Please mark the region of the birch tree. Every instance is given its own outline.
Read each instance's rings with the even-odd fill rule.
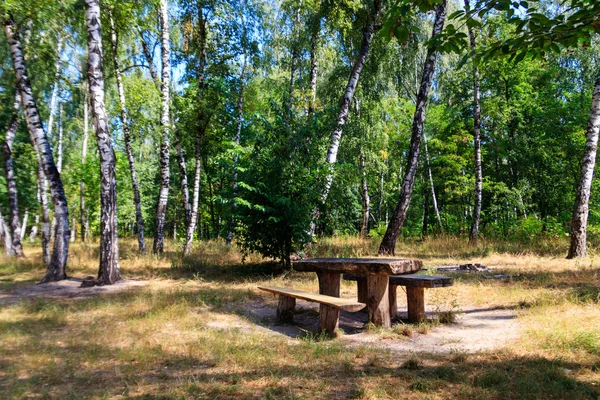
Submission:
[[[109,11],[110,35],[110,40],[112,48],[112,55],[118,94],[120,111],[121,122],[125,147],[130,171],[135,209],[138,243],[138,249],[141,254],[145,254],[146,251],[144,233],[144,225],[139,185],[137,177],[135,162],[131,142],[130,128],[126,104],[125,92],[122,81],[121,71],[118,59],[118,38],[112,14]]]
[[[68,255],[70,230],[69,229],[69,216],[67,202],[61,178],[55,164],[51,148],[47,139],[46,133],[42,125],[37,106],[27,72],[21,44],[19,38],[17,26],[11,16],[5,16],[2,21],[9,45],[13,65],[17,81],[26,120],[32,143],[37,150],[45,176],[49,181],[57,224],[56,238],[50,262],[42,282],[48,282],[66,279],[66,267]]]
[[[598,75],[593,92],[592,101],[586,133],[586,142],[579,183],[577,189],[572,220],[570,248],[567,257],[568,259],[585,257],[587,252],[587,226],[589,211],[589,201],[591,192],[592,180],[595,168],[599,134],[600,130],[600,72]]]
[[[199,64],[197,76],[198,84],[198,102],[200,106],[197,129],[195,133],[195,163],[191,211],[189,222],[186,227],[186,240],[183,252],[185,256],[190,253],[192,242],[198,221],[198,212],[200,192],[201,162],[201,146],[204,135],[212,114],[207,108],[204,96],[206,87],[206,76],[205,72],[207,61],[207,23],[200,2],[197,4],[199,39]]]
[[[161,49],[162,68],[161,85],[161,91],[162,107],[160,123],[162,134],[162,140],[160,150],[160,177],[158,202],[156,215],[155,234],[153,245],[153,254],[159,254],[163,253],[164,247],[165,225],[165,217],[168,199],[170,182],[169,160],[170,144],[169,92],[170,88],[170,55],[169,26],[167,8],[167,0],[160,0]]]
[[[14,255],[19,258],[23,258],[24,256],[22,245],[22,238],[21,225],[19,220],[18,207],[18,192],[15,178],[15,174],[12,154],[15,135],[19,124],[19,114],[21,101],[19,93],[17,91],[13,105],[13,115],[11,116],[2,146],[2,156],[4,165],[4,169],[7,188],[7,194],[9,206],[9,216],[11,235],[11,244]]]
[[[326,162],[329,170],[326,179],[324,187],[321,193],[321,203],[325,204],[333,181],[334,173],[334,167],[337,160],[337,155],[344,126],[348,116],[349,110],[360,76],[368,55],[370,46],[376,29],[376,24],[380,16],[382,4],[380,0],[374,0],[367,22],[363,30],[361,46],[358,54],[353,64],[348,83],[342,96],[339,109],[336,120],[335,127],[330,137],[330,142],[326,158]],[[318,208],[315,208],[313,215],[313,221],[311,225],[311,235],[314,235],[315,225],[318,214]]]
[[[86,26],[88,34],[88,52],[87,73],[91,104],[92,118],[97,140],[100,162],[100,188],[101,210],[100,243],[100,262],[97,280],[98,284],[113,284],[121,279],[119,263],[117,216],[116,181],[116,158],[112,147],[108,121],[104,101],[103,59],[101,25],[99,0],[85,0],[86,10]]]
[[[479,71],[478,67],[474,63],[473,68],[473,109],[474,131],[473,136],[474,152],[475,183],[473,217],[469,237],[469,243],[474,245],[478,242],[479,226],[481,216],[482,198],[482,168],[481,145],[481,116],[480,93],[480,86]],[[467,24],[470,47],[472,51],[476,51],[476,39],[471,24]],[[466,11],[469,12],[469,0],[464,1]]]
[[[400,200],[391,218],[379,249],[379,254],[385,254],[394,255],[396,243],[399,234],[405,219],[411,201],[418,164],[419,156],[429,92],[431,87],[438,50],[434,47],[430,47],[427,52],[426,62],[423,69],[420,86],[416,102],[416,107],[413,120],[411,139],[407,165],[405,174],[401,189]],[[439,35],[443,30],[446,14],[447,0],[443,0],[436,8],[436,15],[433,28],[432,39]]]

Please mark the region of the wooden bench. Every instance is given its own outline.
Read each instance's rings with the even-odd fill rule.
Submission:
[[[389,292],[390,315],[393,317],[397,316],[397,286],[405,286],[407,294],[408,318],[409,322],[420,322],[425,320],[424,288],[435,288],[453,286],[453,279],[445,276],[433,276],[413,274],[407,274],[405,275],[389,275]],[[358,302],[367,302],[367,284],[365,275],[351,275],[345,274],[343,279],[348,280],[357,281],[358,297]]]
[[[339,324],[339,318],[340,310],[351,312],[356,312],[362,310],[367,304],[347,299],[301,291],[290,288],[270,287],[259,286],[258,289],[279,295],[279,301],[277,311],[277,317],[280,322],[293,322],[294,309],[296,304],[296,299],[300,299],[312,302],[320,303],[320,312],[319,331],[325,331],[328,335],[333,335]]]

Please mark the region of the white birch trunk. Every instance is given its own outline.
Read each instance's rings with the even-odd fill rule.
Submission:
[[[113,284],[121,279],[119,261],[117,218],[116,183],[116,160],[114,151],[112,147],[108,121],[105,107],[104,96],[103,60],[100,9],[99,0],[85,0],[86,10],[86,25],[88,33],[88,53],[87,72],[91,103],[92,119],[96,134],[100,161],[100,187],[101,209],[100,242],[100,262],[97,280],[99,284]]]
[[[118,58],[118,39],[112,15],[109,12],[109,18],[111,35],[110,36],[111,40],[113,60],[119,100],[121,121],[124,135],[124,141],[129,167],[136,213],[136,219],[138,238],[138,249],[141,254],[145,254],[146,250],[145,246],[143,214],[142,213],[141,199],[133,151],[131,145],[131,139],[129,122],[126,105],[126,100]]]
[[[12,249],[11,253],[20,258],[24,257],[22,246],[22,239],[23,233],[19,219],[18,208],[18,191],[15,179],[15,174],[12,154],[13,144],[19,122],[18,114],[20,109],[20,96],[17,89],[13,105],[13,114],[9,122],[8,128],[6,132],[4,141],[2,143],[2,153],[3,163],[7,188],[7,194],[9,206],[9,229],[11,232],[11,245]]]
[[[401,230],[411,201],[418,164],[419,156],[429,92],[431,85],[438,51],[434,48],[429,48],[421,79],[421,82],[417,98],[412,128],[411,142],[408,157],[407,167],[401,189],[400,199],[388,226],[379,249],[379,254],[384,254],[395,255],[395,250],[396,242]],[[433,39],[442,32],[446,14],[447,0],[443,0],[436,8],[436,15],[433,28],[432,39]]]
[[[200,32],[200,59],[198,77],[198,99],[200,107],[199,124],[195,140],[195,167],[190,221],[186,228],[186,240],[183,251],[184,255],[188,255],[191,250],[192,242],[198,221],[198,213],[200,189],[201,165],[201,146],[203,137],[211,114],[205,111],[204,95],[205,85],[205,71],[207,58],[206,43],[207,37],[206,22],[199,2],[198,4],[198,16],[199,18],[198,25]]]
[[[436,193],[432,175],[430,160],[428,149],[427,139],[425,134],[423,138],[424,140],[424,145],[425,149],[426,161],[428,171],[428,175],[432,197],[433,206],[441,233],[444,233],[444,230],[441,217],[438,206]]]
[[[21,223],[20,238],[19,237],[21,243],[22,242],[25,236],[25,233],[28,221],[28,209],[26,208],[24,213],[23,220],[22,225]]]
[[[89,102],[87,85],[84,82],[83,93],[83,118],[84,120],[82,146],[81,162],[83,166],[86,160],[89,132],[89,127],[88,123],[89,119]],[[85,242],[87,238],[87,225],[86,221],[87,217],[85,206],[85,184],[82,179],[80,182],[80,223],[81,241]]]
[[[3,20],[4,29],[6,33],[23,106],[28,128],[32,142],[39,153],[44,175],[48,178],[57,222],[57,234],[51,259],[45,276],[41,282],[45,282],[61,280],[67,278],[66,269],[70,234],[69,227],[69,219],[67,202],[60,174],[57,170],[49,143],[41,122],[39,112],[33,94],[30,82],[28,77],[20,41],[18,37],[18,30],[11,17]]]
[[[600,129],[600,74],[599,72],[594,88],[590,113],[586,134],[586,141],[580,179],[576,194],[572,220],[571,241],[567,259],[585,257],[587,253],[587,225],[589,210],[589,201],[591,193],[592,180],[595,167],[598,144],[598,140]]]
[[[159,254],[163,253],[164,247],[165,225],[165,217],[168,199],[170,180],[169,162],[170,140],[169,96],[170,82],[170,53],[169,30],[167,7],[167,0],[160,0],[161,45],[162,67],[161,89],[162,109],[160,122],[162,134],[162,141],[160,149],[160,184],[155,227],[156,230],[153,245],[153,254]]]
[[[0,240],[2,243],[5,250],[6,255],[11,256],[15,256],[14,250],[12,244],[12,238],[8,227],[0,209]]]
[[[480,220],[481,218],[482,196],[482,167],[481,144],[481,117],[480,94],[480,90],[479,69],[475,64],[473,67],[473,82],[474,90],[473,95],[474,139],[474,154],[475,180],[473,218],[469,236],[469,243],[474,246],[478,240]],[[470,41],[470,47],[472,51],[476,51],[476,42],[474,33],[471,27],[468,25],[468,33]],[[466,10],[469,11],[469,0],[464,0]]]
[[[47,127],[47,133],[48,137],[52,137],[55,110],[58,92],[58,86],[60,78],[60,67],[61,55],[63,43],[63,37],[59,35],[57,45],[57,57],[55,65],[55,77],[51,97],[49,109],[49,115]]]

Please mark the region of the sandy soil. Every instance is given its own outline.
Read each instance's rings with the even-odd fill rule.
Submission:
[[[107,293],[115,293],[124,291],[132,288],[145,286],[148,283],[144,281],[126,280],[120,281],[113,285],[105,286],[97,286],[86,288],[81,288],[82,279],[70,278],[69,279],[57,282],[20,286],[8,292],[0,292],[0,305],[8,305],[13,304],[23,299],[40,297],[47,298],[72,298],[87,297]]]
[[[456,323],[443,325],[433,328],[426,334],[420,334],[415,331],[412,337],[406,337],[398,335],[376,334],[365,332],[363,328],[368,319],[366,312],[352,313],[342,312],[340,316],[340,328],[345,334],[338,339],[349,346],[357,346],[364,345],[380,347],[397,352],[420,352],[437,353],[460,352],[472,353],[491,350],[504,347],[519,338],[519,324],[514,311],[507,309],[484,309],[467,308],[457,314]],[[268,329],[274,332],[295,338],[317,330],[318,324],[318,309],[313,303],[309,303],[298,300],[294,324],[278,324],[275,320],[275,306],[259,301],[253,302],[247,306],[246,310],[251,319],[255,319]],[[428,316],[432,316],[432,310],[427,310]],[[406,315],[400,311],[400,317],[406,317]]]
[[[412,337],[407,337],[396,334],[382,334],[365,332],[364,327],[368,319],[365,311],[354,313],[342,312],[340,316],[340,329],[345,333],[338,340],[351,347],[364,345],[378,347],[399,353],[420,352],[434,353],[463,352],[471,353],[491,350],[507,346],[519,337],[519,324],[514,311],[506,309],[474,309],[465,308],[457,316],[456,323],[434,327],[426,334],[414,333]],[[242,312],[224,313],[213,312],[207,324],[210,328],[220,330],[239,330],[245,332],[282,336],[287,336],[292,343],[299,337],[304,337],[318,331],[318,305],[300,300],[297,303],[294,324],[279,324],[275,318],[276,306],[271,302],[267,303],[261,298],[246,303]],[[123,280],[112,286],[97,286],[89,288],[81,288],[81,279],[70,279],[60,282],[22,286],[5,293],[0,293],[0,305],[10,305],[27,298],[82,298],[109,293],[115,293],[143,287],[150,283],[146,281]],[[431,316],[432,310],[426,312]]]

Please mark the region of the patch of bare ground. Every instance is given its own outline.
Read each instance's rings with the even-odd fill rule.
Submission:
[[[41,284],[32,284],[22,285],[0,294],[0,305],[8,305],[15,304],[24,299],[43,298],[52,298],[56,299],[65,298],[81,298],[104,294],[117,293],[143,287],[147,285],[147,281],[129,280],[122,280],[112,285],[88,287],[81,287],[82,279],[72,278],[60,281]]]
[[[409,335],[403,335],[398,328],[371,331],[366,329],[367,317],[366,312],[352,313],[340,312],[340,329],[343,333],[338,340],[350,347],[357,347],[365,345],[384,349],[399,353],[415,352],[444,353],[462,352],[467,353],[495,350],[509,345],[520,337],[520,327],[514,310],[501,308],[470,308],[457,314],[455,322],[450,324],[406,325]],[[293,324],[279,324],[275,318],[275,305],[256,300],[246,304],[244,311],[252,318],[258,321],[266,328],[275,333],[293,338],[309,336],[318,330],[318,306],[299,300],[297,306]],[[427,317],[434,318],[433,312],[429,308]],[[402,321],[397,323],[403,325]]]

